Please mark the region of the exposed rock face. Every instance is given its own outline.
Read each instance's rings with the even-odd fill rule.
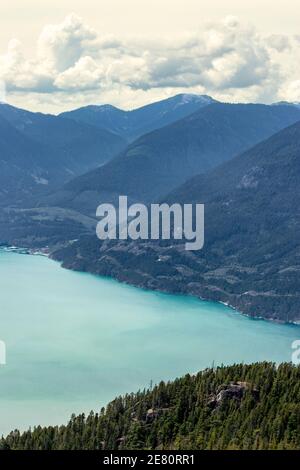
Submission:
[[[148,410],[146,414],[145,421],[147,423],[149,423],[155,420],[156,418],[162,414],[163,410],[159,409],[152,409],[152,408]]]
[[[222,405],[225,400],[234,400],[240,402],[244,396],[246,391],[250,391],[250,392],[257,401],[259,397],[259,393],[256,388],[252,388],[251,384],[246,382],[236,381],[238,382],[230,382],[229,384],[225,384],[221,386],[217,389],[216,394],[210,397],[208,403],[211,407],[215,409]]]

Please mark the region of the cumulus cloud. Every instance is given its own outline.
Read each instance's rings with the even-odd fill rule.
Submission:
[[[49,25],[45,26],[38,40],[37,47],[38,60],[42,62],[48,63],[58,72],[62,72],[71,67],[85,54],[97,39],[97,34],[85,24],[83,22],[79,17],[74,14],[70,14],[61,24],[53,25]]]
[[[300,80],[295,80],[293,81],[284,83],[281,87],[279,91],[279,96],[287,101],[294,102],[300,102]]]
[[[24,91],[28,90],[43,91],[52,91],[52,85],[53,79],[50,68],[45,64],[36,60],[26,60],[23,54],[22,45],[17,39],[13,39],[9,42],[6,54],[0,56],[0,79],[4,81],[6,85],[7,92],[14,91]]]
[[[299,54],[300,43],[299,38],[280,35],[262,36],[253,27],[240,23],[236,17],[227,17],[222,21],[207,25],[200,31],[172,38],[146,41],[139,38],[127,38],[126,40],[116,36],[104,36],[92,29],[77,15],[71,14],[60,24],[45,26],[38,38],[34,58],[24,57],[22,45],[17,39],[11,39],[6,52],[0,56],[0,79],[6,83],[7,92],[19,97],[28,92],[35,102],[52,102],[54,108],[64,96],[64,103],[80,103],[106,100],[121,106],[127,106],[130,100],[137,104],[142,104],[153,99],[168,96],[180,91],[212,94],[216,98],[231,101],[275,101],[279,99],[300,101],[299,76],[299,67],[295,59]]]
[[[102,66],[97,64],[93,58],[89,56],[79,58],[79,59],[74,66],[68,68],[64,71],[58,75],[54,82],[55,87],[61,90],[67,91],[72,90],[86,90],[98,88],[100,87],[101,81],[105,79],[105,72]]]
[[[273,49],[279,52],[283,52],[291,48],[291,43],[290,38],[284,35],[274,34],[271,35],[265,39],[267,44],[270,49]]]

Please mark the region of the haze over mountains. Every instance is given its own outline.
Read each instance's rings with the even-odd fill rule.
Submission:
[[[299,235],[300,225],[300,123],[296,123],[214,170],[206,175],[197,176],[162,200],[171,203],[205,203],[205,246],[202,251],[186,252],[182,243],[171,241],[142,241],[138,242],[122,241],[101,243],[94,237],[87,237],[56,253],[56,257],[64,262],[67,267],[111,276],[143,287],[195,295],[203,298],[225,302],[248,314],[286,321],[300,320],[300,295],[299,291],[300,251]]]
[[[293,104],[221,104],[207,97],[180,95],[129,113],[110,107],[85,108],[58,117],[19,110],[7,105],[0,105],[0,207],[0,242],[33,248],[47,248],[53,257],[62,261],[66,267],[112,276],[124,281],[148,288],[192,294],[208,299],[226,302],[251,315],[290,321],[300,320],[300,310],[298,280],[300,268],[299,220],[300,184],[300,109]],[[184,251],[182,244],[170,242],[98,242],[95,233],[95,210],[101,202],[116,202],[121,194],[129,196],[130,201],[200,202],[206,205],[206,238],[204,250],[193,253]],[[141,136],[128,145],[125,140],[160,123],[167,124]]]
[[[14,107],[0,102],[0,114],[2,118],[0,126],[0,170],[2,178],[0,205],[21,203],[35,195],[39,197],[62,185],[67,181],[90,170],[98,167],[108,161],[126,147],[127,138],[135,134],[172,122],[214,101],[211,97],[191,95],[180,95],[130,112],[119,110],[110,106],[88,107],[58,116],[35,113]],[[24,155],[18,151],[24,147]],[[12,125],[9,132],[7,124]],[[8,155],[14,155],[13,159]]]
[[[37,186],[38,182],[42,183],[43,172],[40,171],[39,158],[43,150],[41,145],[33,142],[12,126],[0,114],[0,193],[1,205],[24,196],[24,191],[29,192],[33,192],[33,187]],[[47,168],[47,162],[44,167]]]
[[[1,192],[0,205],[18,203],[35,193],[47,192],[62,184],[70,179],[104,163],[118,153],[126,144],[123,138],[105,130],[59,117],[38,113],[34,113],[16,108],[6,104],[0,104],[0,160]]]
[[[172,124],[142,136],[127,147],[125,151],[102,167],[69,182],[62,189],[45,200],[41,204],[71,208],[93,216],[97,207],[101,202],[111,202],[116,203],[120,194],[127,195],[132,201],[147,202],[154,201],[195,175],[206,172],[247,149],[285,127],[289,126],[300,119],[300,110],[291,106],[281,106],[221,104],[217,103],[204,107],[191,115]]]
[[[110,105],[95,106],[88,106],[68,112],[62,113],[61,116],[72,119],[78,122],[82,122],[104,129],[114,132],[130,141],[135,139],[144,134],[172,123],[189,115],[205,106],[217,102],[212,98],[205,95],[180,94],[173,97],[157,102],[129,111],[122,110]]]

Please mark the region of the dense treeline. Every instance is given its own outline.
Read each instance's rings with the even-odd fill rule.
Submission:
[[[87,417],[83,414],[77,416],[73,415],[67,426],[45,427],[37,427],[21,434],[18,430],[1,439],[0,449],[185,449],[300,449],[300,368],[286,363],[278,367],[270,363],[258,363],[250,365],[237,365],[208,369],[193,376],[189,375],[169,383],[162,382],[151,390],[147,390],[117,398],[98,414],[92,412]]]

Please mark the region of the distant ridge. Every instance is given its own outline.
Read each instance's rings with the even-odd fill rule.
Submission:
[[[274,106],[279,105],[294,106],[300,108],[300,102],[295,102],[279,101],[281,102],[277,102],[273,103]]]
[[[7,104],[0,104],[0,176],[2,184],[0,190],[0,205],[8,204],[21,203],[33,195],[49,191],[71,179],[103,164],[122,150],[126,145],[125,140],[121,137],[106,130],[100,129],[84,123],[77,122],[48,114],[36,113],[17,108]]]
[[[159,128],[172,123],[187,116],[203,107],[217,101],[206,95],[184,94],[180,94],[173,97],[169,98],[135,109],[129,111],[125,111],[108,104],[102,105],[93,105],[87,106],[67,112],[62,113],[61,116],[102,128],[116,133],[129,140],[133,140],[142,135]]]
[[[120,194],[125,194],[133,200],[150,202],[159,198],[193,176],[210,170],[300,119],[300,109],[289,106],[273,106],[250,104],[229,104],[213,103],[174,123],[147,134],[130,144],[125,151],[105,165],[71,181],[58,192],[43,201],[43,205],[66,207],[91,215],[95,213],[95,208],[102,202],[115,202]]]

